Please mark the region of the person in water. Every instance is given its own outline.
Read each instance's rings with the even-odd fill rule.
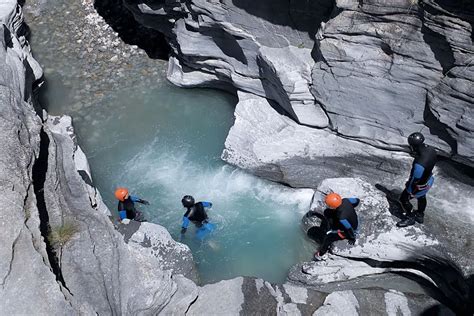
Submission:
[[[202,239],[206,235],[213,230],[214,226],[213,224],[209,223],[207,214],[206,209],[212,207],[212,203],[203,201],[195,203],[195,199],[190,195],[186,195],[181,199],[182,205],[187,209],[183,217],[181,229],[181,234],[185,234],[189,226],[190,222],[194,223],[198,229],[196,233],[198,238]]]
[[[350,198],[342,198],[338,193],[328,193],[325,198],[325,203],[327,207],[324,212],[324,216],[327,221],[328,229],[321,246],[318,251],[314,254],[314,258],[316,261],[328,259],[326,253],[331,245],[336,241],[347,239],[350,245],[354,245],[356,238],[356,233],[358,226],[358,217],[354,208],[360,204],[360,199],[354,197]]]
[[[397,223],[398,228],[413,225],[417,222],[422,224],[424,220],[424,214],[427,204],[426,195],[434,183],[434,179],[432,172],[437,160],[437,155],[435,149],[423,143],[425,139],[422,133],[416,132],[408,136],[408,143],[412,153],[415,157],[411,170],[409,178],[405,185],[405,188],[400,197],[400,202],[406,214],[405,219]],[[414,198],[416,198],[418,202],[418,209],[413,211],[413,206],[409,201]]]
[[[149,202],[134,196],[129,195],[128,189],[122,187],[118,187],[115,192],[115,197],[119,200],[118,205],[118,210],[121,223],[127,224],[131,220],[143,221],[141,212],[137,211],[134,204],[135,202],[140,203],[145,205],[149,205]]]

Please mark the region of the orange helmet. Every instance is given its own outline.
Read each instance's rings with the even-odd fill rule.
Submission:
[[[123,202],[128,194],[128,189],[121,187],[120,187],[115,190],[115,196],[118,200]]]
[[[340,195],[332,192],[332,193],[327,194],[325,198],[325,202],[328,207],[332,209],[336,209],[338,207],[342,204],[342,199]]]

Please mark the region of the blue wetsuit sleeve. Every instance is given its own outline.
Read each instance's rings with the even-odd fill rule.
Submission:
[[[417,163],[416,162],[413,166],[412,173],[411,171],[411,176],[408,183],[407,188],[406,188],[408,193],[410,193],[410,194],[414,192],[414,186],[417,182],[417,180],[421,178],[424,172],[425,168],[419,164]]]
[[[122,220],[126,218],[126,211],[124,210],[120,210],[122,211],[119,211],[120,220]]]
[[[200,202],[202,203],[203,207],[207,207],[208,208],[212,207],[212,203],[210,202],[202,201],[204,202]]]
[[[188,218],[189,217],[183,216],[182,227],[183,228],[188,228],[190,221]]]
[[[359,205],[360,201],[360,199],[353,197],[349,198],[348,197],[349,202],[354,206],[352,207],[357,207]]]
[[[130,200],[131,198],[132,202],[139,202],[142,200],[140,198],[133,196],[130,195]]]
[[[347,219],[346,219],[339,220],[342,225],[343,225],[348,236],[348,239],[355,239],[355,235],[353,229],[351,225]]]

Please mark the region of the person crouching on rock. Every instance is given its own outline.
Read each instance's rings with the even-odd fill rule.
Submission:
[[[203,201],[195,203],[195,199],[190,195],[186,195],[181,199],[182,205],[187,209],[183,217],[181,232],[183,236],[186,232],[190,222],[194,223],[198,229],[196,232],[197,238],[202,239],[214,229],[214,225],[208,222],[208,216],[206,212],[206,208],[211,208],[213,203]]]
[[[149,205],[149,202],[134,196],[129,195],[128,189],[122,187],[118,187],[115,192],[115,197],[119,200],[118,205],[118,210],[120,218],[121,223],[128,224],[130,220],[143,221],[142,213],[136,210],[134,203],[137,202],[145,205]]]
[[[358,217],[354,208],[360,204],[360,199],[356,198],[342,198],[338,193],[328,193],[325,198],[325,202],[327,206],[326,210],[324,211],[324,215],[327,220],[328,230],[325,236],[319,251],[314,254],[314,258],[316,261],[328,259],[326,253],[331,245],[336,241],[347,239],[350,245],[354,245],[356,238],[356,233],[358,226]]]
[[[411,151],[415,157],[409,178],[405,185],[405,188],[400,197],[400,202],[406,214],[406,218],[396,224],[399,227],[404,227],[414,225],[415,221],[422,224],[424,220],[424,213],[427,204],[426,195],[434,182],[432,171],[437,161],[437,155],[435,149],[423,143],[425,139],[422,133],[416,132],[408,136],[408,141]],[[418,202],[418,209],[413,212],[413,206],[409,201],[414,198],[416,198]]]

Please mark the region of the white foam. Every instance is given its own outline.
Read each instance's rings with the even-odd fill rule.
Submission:
[[[129,176],[141,173],[140,184],[149,187],[159,186],[167,191],[167,194],[179,198],[186,194],[191,194],[200,200],[207,200],[212,201],[217,205],[221,203],[231,204],[238,199],[246,198],[266,203],[278,204],[295,209],[301,213],[308,210],[313,193],[312,189],[293,189],[258,178],[228,165],[223,165],[219,167],[212,167],[208,165],[200,165],[192,160],[186,148],[181,148],[179,153],[175,151],[166,151],[161,152],[155,141],[126,164],[124,178],[132,178]]]

